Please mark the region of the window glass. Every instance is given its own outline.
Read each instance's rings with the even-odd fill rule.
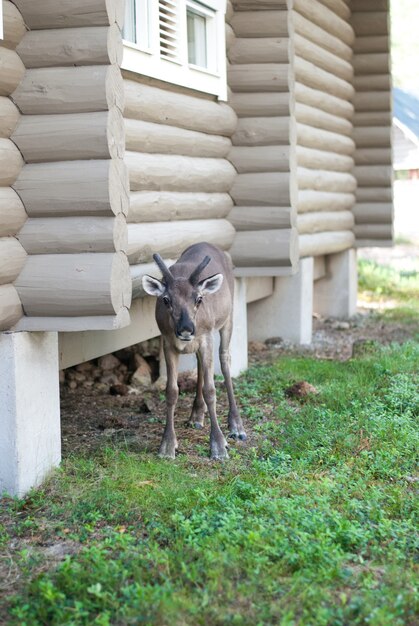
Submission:
[[[188,53],[188,60],[190,64],[206,68],[208,67],[207,56],[207,18],[201,15],[189,8],[188,7],[187,14]]]

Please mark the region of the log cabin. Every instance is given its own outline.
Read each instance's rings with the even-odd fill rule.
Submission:
[[[153,302],[140,288],[143,274],[156,272],[151,256],[158,251],[166,261],[175,260],[188,245],[205,240],[230,252],[236,269],[235,334],[233,341],[233,371],[235,376],[247,366],[247,339],[262,340],[276,335],[301,343],[310,343],[312,313],[349,318],[356,306],[356,247],[392,244],[391,78],[389,64],[389,0],[36,0],[2,0],[0,50],[0,491],[20,495],[41,481],[60,460],[59,370],[158,335]]]

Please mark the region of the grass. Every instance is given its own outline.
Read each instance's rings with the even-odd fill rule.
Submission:
[[[0,582],[4,590],[3,616],[8,612],[10,625],[28,626],[223,625],[338,626],[350,625],[403,626],[417,624],[417,501],[416,486],[419,398],[417,383],[419,345],[411,340],[402,345],[378,346],[345,363],[288,356],[274,363],[252,367],[236,384],[243,417],[252,436],[246,446],[231,447],[230,461],[221,465],[206,460],[207,439],[201,453],[190,458],[181,455],[171,464],[121,442],[96,453],[68,457],[43,489],[31,492],[25,499],[5,499],[0,506]],[[413,297],[399,284],[360,268],[363,289],[380,288],[403,305],[413,305]],[[301,401],[286,400],[283,389],[298,380],[307,380],[320,392]],[[68,554],[58,562],[47,556],[50,544],[61,546]]]

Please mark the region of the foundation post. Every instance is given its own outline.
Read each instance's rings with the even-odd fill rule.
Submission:
[[[356,313],[357,295],[357,266],[356,251],[352,248],[338,253],[326,256],[326,275],[314,283],[314,311],[319,314],[326,317],[334,317],[344,319],[349,318]]]

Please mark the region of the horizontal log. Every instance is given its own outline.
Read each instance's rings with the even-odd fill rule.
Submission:
[[[391,166],[379,165],[361,165],[355,167],[353,172],[358,182],[358,186],[363,187],[392,186],[393,170]]]
[[[346,21],[348,21],[350,17],[351,13],[351,9],[349,8],[348,3],[343,0],[320,0],[320,2],[328,7],[331,11],[335,13],[341,18]]]
[[[319,212],[307,213],[297,216],[297,229],[300,235],[303,234],[311,234],[320,232],[352,230],[354,225],[354,218],[351,211],[335,211],[331,212]]]
[[[351,0],[351,6],[352,12],[359,12],[382,11],[389,11],[389,0]]]
[[[31,115],[40,114],[80,113],[102,111],[116,107],[123,111],[124,101],[124,90],[122,77],[119,68],[114,65],[96,65],[88,66],[31,69],[27,70],[23,79],[13,94],[13,99],[22,113]]]
[[[354,165],[354,160],[352,157],[322,150],[319,150],[302,146],[297,146],[296,149],[297,161],[298,165],[309,168],[315,169],[328,170],[340,172],[350,172]]]
[[[23,164],[22,156],[15,144],[9,139],[2,139],[0,141],[0,186],[8,186],[13,184],[21,171]]]
[[[231,146],[231,142],[229,138],[222,136],[199,132],[162,124],[131,119],[125,119],[126,150],[150,153],[173,154],[189,156],[222,158],[227,156]]]
[[[389,15],[387,11],[370,11],[368,12],[356,12],[352,14],[350,22],[357,37],[387,35],[389,34]]]
[[[228,215],[233,205],[232,199],[228,193],[205,193],[199,192],[193,193],[157,191],[140,191],[130,193],[130,203],[127,221],[132,223],[155,222],[160,222],[195,219],[223,218]]]
[[[0,332],[8,330],[23,316],[23,312],[19,297],[15,288],[12,284],[0,285]]]
[[[357,239],[392,239],[393,237],[393,223],[386,223],[384,224],[359,224],[354,227],[354,233]]]
[[[368,36],[361,37],[356,37],[354,44],[354,53],[375,53],[388,52],[389,48],[389,39],[388,35]]]
[[[12,137],[27,163],[92,159],[123,158],[125,145],[124,136],[124,125],[122,114],[119,109],[113,107],[110,111],[57,115],[23,115]]]
[[[0,99],[0,138],[8,138],[13,132],[18,122],[20,115],[19,111],[16,106],[9,97],[2,96]]]
[[[336,133],[312,127],[305,124],[297,123],[297,144],[305,146],[309,148],[313,148],[350,156],[354,153],[355,145],[352,138]]]
[[[26,315],[31,316],[64,316],[114,315],[124,308],[129,308],[131,301],[131,281],[127,259],[123,253],[88,253],[86,254],[62,254],[30,255],[15,284]]]
[[[280,10],[284,10],[287,6],[287,0],[234,0],[234,10],[238,11],[263,10],[275,9]]]
[[[334,36],[331,32],[320,27],[311,20],[308,19],[298,12],[294,11],[292,15],[295,33],[304,37],[315,44],[320,46],[337,57],[351,63],[352,57],[352,48],[345,43],[338,37]]]
[[[389,53],[375,53],[370,52],[366,53],[359,53],[354,55],[353,63],[354,69],[356,75],[365,75],[388,74],[390,71],[390,57]]]
[[[389,92],[391,91],[391,74],[388,70],[387,73],[379,74],[375,74],[355,76],[353,83],[355,90],[359,92],[384,91]],[[390,105],[390,97],[389,99],[389,107]]]
[[[225,16],[226,22],[230,24],[235,10],[233,6],[232,0],[226,0],[226,12]]]
[[[18,46],[17,51],[27,69],[48,67],[90,65],[115,64],[120,65],[122,61],[123,49],[121,33],[119,27],[115,24],[110,27],[106,26],[41,30],[32,30],[27,33]]]
[[[233,30],[231,26],[227,23],[225,25],[225,36],[226,48],[227,54],[231,48],[234,44],[235,40],[235,35]]]
[[[389,203],[393,201],[393,191],[392,187],[384,187],[366,187],[358,188],[356,192],[356,202],[359,203],[380,202]]]
[[[382,147],[391,147],[391,126],[380,126],[360,127],[355,127],[353,135],[357,148]]]
[[[14,3],[7,0],[3,0],[3,39],[0,40],[0,45],[8,48],[14,50],[26,33],[26,27],[22,15]]]
[[[290,97],[289,93],[273,92],[265,92],[261,93],[232,93],[230,103],[239,117],[260,117],[289,116],[290,112]]]
[[[312,88],[302,84],[303,83],[295,82],[295,97],[298,102],[303,103],[319,109],[335,116],[341,117],[351,121],[354,112],[354,108],[351,102],[336,97],[330,94],[326,98],[324,92]]]
[[[290,88],[290,66],[286,63],[250,63],[252,64],[230,65],[227,72],[229,86],[235,92],[262,92],[277,91],[288,92]]]
[[[228,104],[216,102],[187,94],[174,92],[124,79],[125,101],[124,117],[134,119],[163,124],[216,135],[231,136],[236,126],[237,120],[235,112]]]
[[[355,113],[353,120],[353,125],[356,127],[368,127],[391,126],[392,120],[392,114],[390,110],[386,111],[381,111],[359,112]]]
[[[118,252],[127,250],[127,230],[124,216],[120,214],[116,217],[70,217],[48,218],[29,218],[18,233],[17,238],[23,246],[28,254],[48,254],[96,252]]]
[[[342,211],[351,209],[355,202],[355,195],[348,193],[338,193],[310,190],[298,190],[297,208],[298,214],[313,211]]]
[[[127,308],[121,308],[117,315],[63,317],[50,317],[46,316],[42,317],[29,317],[25,316],[21,318],[14,328],[15,331],[25,331],[29,332],[36,331],[47,331],[64,333],[71,332],[79,332],[103,330],[115,330],[126,327],[130,324],[130,314]]]
[[[89,26],[106,26],[115,23],[122,29],[125,5],[124,0],[59,0],[37,0],[35,4],[32,0],[14,0],[22,14],[26,23],[31,30],[40,29],[84,27]]]
[[[13,93],[24,76],[25,72],[25,67],[17,53],[13,50],[4,47],[0,47],[0,96],[8,96]]]
[[[282,145],[290,143],[290,118],[286,117],[275,117],[271,118],[267,117],[254,117],[250,118],[239,118],[236,131],[232,137],[232,142],[234,146],[250,146],[273,145],[278,144]]]
[[[219,159],[201,158],[173,155],[150,154],[127,151],[125,161],[128,167],[131,191],[176,191],[199,192],[228,192],[236,175],[234,168],[226,159]]]
[[[21,200],[15,191],[9,187],[0,187],[0,237],[5,237],[11,235],[15,235],[19,230],[27,219],[27,215]]]
[[[355,248],[359,249],[365,247],[392,247],[394,244],[394,238],[384,239],[358,239],[358,237],[355,241]]]
[[[235,38],[233,42],[228,49],[228,59],[233,64],[271,63],[287,64],[289,61],[289,39],[286,37],[281,38],[277,37],[266,37],[264,38]]]
[[[311,234],[303,234],[299,236],[300,258],[312,256],[317,256],[325,254],[332,254],[353,247],[355,242],[355,238],[352,231],[346,230],[348,231],[340,231],[326,232]]]
[[[389,224],[393,222],[394,207],[392,202],[366,202],[364,203],[356,203],[353,209],[353,213],[357,224],[369,224],[373,223],[376,224],[387,223]]]
[[[297,170],[297,174],[298,188],[302,190],[306,189],[310,189],[318,191],[324,191],[342,193],[351,193],[355,191],[357,185],[357,181],[351,173],[336,172],[298,167]]]
[[[288,37],[288,11],[264,10],[266,11],[245,11],[235,12],[230,23],[237,37],[247,37],[251,38],[256,37]]]
[[[392,162],[392,152],[391,148],[360,148],[355,151],[354,157],[356,165],[390,165]]]
[[[350,121],[341,117],[336,116],[321,110],[317,108],[300,102],[296,102],[295,107],[295,116],[297,121],[310,126],[326,130],[340,134],[350,136],[352,135],[353,127]]]
[[[298,262],[298,237],[296,229],[279,229],[277,230],[269,230],[241,231],[236,234],[233,244],[229,251],[235,266],[240,267],[270,267],[274,266],[291,267],[295,267]]]
[[[228,218],[237,231],[249,231],[275,229],[288,229],[294,226],[295,219],[291,207],[255,206],[235,206],[230,213]]]
[[[27,212],[30,217],[46,217],[80,215],[97,215],[110,216],[121,213],[128,214],[128,194],[129,186],[127,168],[121,160],[113,159],[109,160],[73,161],[50,163],[38,163],[25,165],[13,187],[22,199]]]
[[[16,279],[25,264],[27,255],[24,249],[17,239],[13,237],[2,237],[0,240],[0,285],[11,283]]]
[[[316,66],[315,64],[297,56],[294,61],[294,65],[295,77],[297,81],[307,86],[327,93],[344,100],[351,100],[355,93],[352,84]]]
[[[294,45],[295,53],[302,58],[313,63],[318,67],[333,74],[346,81],[351,82],[353,77],[353,67],[350,62],[340,58],[333,53],[327,50],[303,36],[296,33],[294,37]]]
[[[273,146],[257,146],[253,147],[241,146],[233,146],[231,150],[228,159],[232,162],[238,173],[255,172],[276,172],[274,171],[285,172],[290,171],[290,149],[288,145]]]
[[[287,207],[291,205],[290,190],[290,173],[276,172],[274,173],[261,173],[239,174],[236,178],[232,187],[230,193],[236,205],[243,206],[283,206]]]
[[[352,46],[354,39],[354,32],[348,22],[322,3],[317,0],[294,0],[294,9],[316,25],[345,43],[349,46]]]
[[[214,220],[196,220],[180,221],[168,223],[128,224],[128,256],[130,264],[144,263],[152,260],[152,255],[157,252],[164,257],[178,258],[184,249],[190,245],[200,242],[204,237],[207,242],[218,246],[223,249],[229,249],[233,241],[235,233],[234,227],[226,220],[216,219]]]

